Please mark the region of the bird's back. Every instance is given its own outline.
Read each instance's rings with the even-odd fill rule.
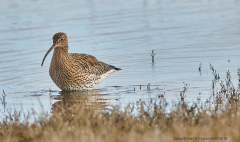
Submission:
[[[103,62],[97,60],[94,56],[86,54],[73,53],[69,53],[69,59],[76,67],[77,68],[81,70],[81,72],[91,74],[97,75],[101,75],[110,71],[111,70],[116,70],[114,71],[121,70],[121,69],[115,67],[111,65],[109,65]]]

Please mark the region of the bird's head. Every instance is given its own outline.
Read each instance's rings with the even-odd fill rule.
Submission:
[[[53,49],[58,48],[68,48],[68,43],[67,36],[66,34],[62,32],[59,32],[55,34],[52,39],[53,39],[53,44],[49,50],[48,50],[43,59],[41,66],[43,66],[44,61],[47,56]]]

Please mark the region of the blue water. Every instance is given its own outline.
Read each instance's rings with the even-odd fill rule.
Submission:
[[[208,63],[211,63],[224,82],[228,69],[231,73],[233,84],[237,89],[238,83],[237,70],[240,66],[240,8],[240,1],[234,0],[221,0],[217,1],[203,0],[198,1],[186,0],[182,1],[168,0],[141,0],[119,1],[104,0],[60,1],[33,0],[19,1],[13,0],[9,1],[1,1],[0,10],[0,89],[6,91],[5,104],[0,102],[0,110],[15,109],[27,110],[32,109],[40,110],[41,106],[39,102],[43,104],[45,110],[50,111],[53,104],[62,100],[58,98],[65,95],[61,91],[52,81],[48,74],[52,53],[46,58],[43,68],[40,66],[46,51],[52,46],[52,36],[58,32],[65,32],[68,36],[70,53],[86,53],[94,56],[99,60],[123,69],[110,75],[95,91],[76,93],[71,94],[77,96],[79,100],[84,99],[95,105],[94,102],[104,102],[103,107],[114,105],[123,106],[129,102],[134,102],[140,99],[155,98],[165,92],[165,97],[168,101],[181,99],[179,93],[183,90],[184,82],[190,85],[186,93],[186,100],[195,100],[200,96],[202,100],[206,100],[211,94],[213,76]],[[150,54],[154,49],[155,55],[155,63],[153,63]],[[200,62],[202,66],[200,73],[198,69]],[[150,90],[146,88],[150,82]]]

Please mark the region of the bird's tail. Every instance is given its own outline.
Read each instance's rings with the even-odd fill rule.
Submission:
[[[111,68],[116,70],[117,71],[121,70],[121,68],[118,68],[114,66],[110,65]]]

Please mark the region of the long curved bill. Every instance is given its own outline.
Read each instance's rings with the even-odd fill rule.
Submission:
[[[43,66],[44,61],[47,56],[57,45],[58,44],[53,44],[49,50],[48,50],[43,59],[41,66]]]

